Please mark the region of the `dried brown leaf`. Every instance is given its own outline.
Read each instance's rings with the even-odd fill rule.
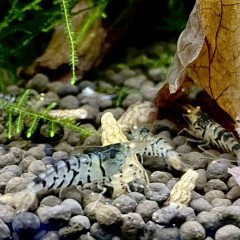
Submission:
[[[182,84],[187,76],[191,78],[195,84],[202,86],[205,91],[217,102],[219,106],[231,116],[235,120],[240,111],[240,106],[238,103],[240,99],[240,80],[240,53],[240,1],[238,0],[227,0],[223,1],[217,0],[197,0],[195,5],[190,15],[189,20],[185,29],[181,34],[178,41],[177,51],[173,65],[167,79],[171,93],[175,93]]]

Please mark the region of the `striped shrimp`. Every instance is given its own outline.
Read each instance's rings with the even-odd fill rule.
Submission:
[[[124,163],[126,158],[134,152],[134,143],[117,143],[102,147],[101,147],[94,151],[87,154],[76,155],[71,157],[68,161],[59,161],[58,163],[42,173],[30,182],[24,190],[20,192],[6,194],[0,197],[0,201],[1,203],[15,206],[18,212],[27,211],[34,201],[37,193],[43,190],[58,189],[72,185],[81,185],[92,182],[97,181],[100,187],[101,185],[110,183],[112,176],[120,171],[121,167]]]
[[[184,116],[189,123],[190,127],[190,133],[194,136],[203,140],[207,143],[205,144],[211,144],[227,152],[232,152],[238,157],[236,158],[240,158],[240,143],[235,139],[233,135],[212,119],[205,113],[200,110],[200,106],[195,108],[189,105],[187,109],[188,113],[189,114],[184,114]]]
[[[137,140],[145,142],[145,144],[144,148],[140,154],[143,156],[151,156],[162,157],[166,159],[167,163],[175,169],[177,170],[184,171],[188,171],[186,170],[190,167],[183,163],[179,155],[166,139],[161,134],[154,135],[146,128],[138,129],[134,128],[136,129],[133,132],[133,136],[136,142]]]

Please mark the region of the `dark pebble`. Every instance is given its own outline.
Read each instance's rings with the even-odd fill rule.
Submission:
[[[195,199],[190,202],[189,206],[193,208],[197,213],[204,211],[210,211],[212,208],[211,204],[206,200],[202,198],[197,198],[199,199]]]
[[[132,199],[136,201],[137,205],[138,204],[143,201],[147,199],[146,198],[142,193],[136,192],[131,192],[127,194],[128,196],[132,198]]]
[[[159,209],[159,208],[158,204],[154,201],[148,200],[146,200],[138,204],[137,208],[136,208],[135,212],[140,214],[145,222],[151,219],[153,213]]]
[[[173,240],[180,239],[180,232],[178,228],[176,227],[163,227],[165,228],[160,228],[157,232],[156,230],[155,238],[153,239],[169,240]]]
[[[180,228],[180,234],[181,240],[204,240],[205,238],[205,230],[201,224],[199,222],[195,221],[188,221],[184,223],[183,223]]]
[[[208,192],[205,194],[205,198],[210,204],[212,200],[216,198],[225,198],[225,195],[222,191],[218,190],[212,190]]]
[[[63,84],[65,85],[61,85],[57,90],[57,94],[61,97],[64,97],[68,95],[76,95],[78,92],[78,87],[74,85],[68,84]]]
[[[223,212],[222,213],[223,220],[225,224],[232,224],[238,227],[240,227],[240,206],[227,206],[229,207],[225,207]]]
[[[114,231],[115,229],[111,226],[100,225],[99,223],[93,223],[90,229],[90,233],[95,239],[100,240],[112,240],[112,239],[115,235]]]
[[[34,89],[41,93],[42,92],[46,92],[48,90],[48,86],[49,80],[47,76],[43,74],[39,73],[37,74],[33,77],[33,78],[28,81],[26,87],[32,89]]]
[[[169,180],[173,178],[173,177],[170,173],[161,171],[154,171],[150,176],[150,182],[158,182],[166,184]]]
[[[168,198],[170,194],[170,191],[166,185],[162,183],[151,183],[145,187],[144,192],[145,195],[148,200],[152,200],[157,202],[158,204],[162,204]]]
[[[122,214],[125,214],[130,212],[134,212],[135,209],[137,204],[135,200],[130,197],[126,195],[122,195],[113,200],[112,205],[116,207],[120,210]]]
[[[75,96],[69,95],[61,99],[59,103],[59,107],[63,109],[75,109],[79,107],[79,103],[78,99]]]
[[[239,197],[240,199],[240,186],[234,186],[228,193],[227,191],[226,198],[232,201],[234,201],[238,199]]]
[[[217,159],[219,160],[215,160],[208,165],[206,173],[207,177],[207,179],[218,179],[225,180],[229,175],[228,171],[226,170],[231,166],[231,162],[229,160],[225,159]]]
[[[210,179],[206,184],[204,187],[204,191],[205,193],[210,191],[213,190],[218,190],[223,191],[223,192],[228,190],[228,187],[227,186],[222,180],[218,179]]]
[[[211,203],[212,207],[215,208],[213,207],[227,206],[231,206],[232,204],[232,202],[228,199],[227,199],[216,198],[212,200]]]

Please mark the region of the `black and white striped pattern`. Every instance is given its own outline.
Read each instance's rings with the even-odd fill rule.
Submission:
[[[68,161],[60,161],[55,165],[47,170],[46,172],[42,173],[37,177],[28,185],[28,189],[37,193],[38,192],[43,189],[47,190],[60,188],[67,187],[71,185],[81,185],[92,182],[97,181],[103,182],[105,183],[111,181],[111,176],[115,174],[120,171],[122,165],[125,161],[126,157],[131,153],[131,149],[127,143],[118,143],[99,148],[91,153],[72,156]]]
[[[219,124],[209,117],[206,113],[202,112],[199,108],[191,108],[188,114],[184,115],[188,120],[190,124],[190,130],[193,135],[198,138],[200,138],[207,142],[209,144],[211,144],[227,152],[232,152],[239,156],[240,152],[240,143],[236,140],[232,134],[225,129]]]

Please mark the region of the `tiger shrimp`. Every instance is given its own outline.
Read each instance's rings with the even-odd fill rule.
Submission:
[[[125,162],[125,159],[134,152],[134,143],[116,143],[99,148],[87,154],[75,155],[66,161],[60,161],[34,179],[27,186],[23,191],[15,193],[9,193],[0,197],[0,203],[14,205],[18,212],[27,211],[34,201],[38,192],[44,190],[59,189],[73,185],[83,185],[83,184],[97,181],[100,185],[98,186],[106,185],[111,182],[111,177],[120,171],[121,167]]]
[[[145,143],[144,147],[141,153],[140,152],[141,157],[144,156],[151,156],[162,157],[166,159],[167,163],[175,169],[178,170],[183,171],[187,171],[190,167],[183,163],[179,155],[176,151],[170,144],[161,134],[153,135],[150,131],[150,130],[146,128],[138,129],[135,127],[133,134],[134,139],[137,143],[137,140]]]
[[[209,117],[209,115],[201,111],[199,106],[195,108],[191,106],[188,106],[187,111],[189,112],[186,114],[184,114],[184,116],[188,122],[190,127],[190,133],[194,136],[203,140],[207,143],[205,144],[211,144],[227,152],[232,152],[236,155],[239,160],[240,158],[240,144],[234,136],[219,124]]]

